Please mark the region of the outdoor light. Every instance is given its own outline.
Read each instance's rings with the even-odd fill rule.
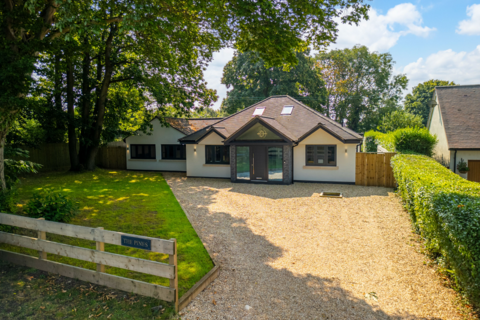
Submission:
[[[194,151],[196,154],[196,146],[194,146]]]
[[[345,152],[346,154],[348,149],[346,148],[345,148]]]

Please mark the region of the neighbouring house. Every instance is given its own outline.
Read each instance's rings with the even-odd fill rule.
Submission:
[[[428,120],[428,128],[431,133],[436,135],[438,139],[438,143],[434,151],[436,160],[440,162],[454,172],[471,181],[480,182],[480,85],[465,85],[461,86],[446,86],[436,87]],[[463,158],[470,170],[468,173],[462,174],[458,172],[457,165]]]
[[[127,150],[127,170],[183,171],[189,177],[229,178],[233,182],[243,182],[289,184],[296,182],[319,182],[355,184],[355,169],[356,147],[362,142],[362,136],[288,96],[273,96],[223,119],[167,119],[169,127],[161,126],[159,119],[153,119],[153,131],[151,135],[140,134],[126,138]]]

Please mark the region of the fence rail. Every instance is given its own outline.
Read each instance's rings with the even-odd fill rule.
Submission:
[[[43,165],[41,171],[62,170],[70,168],[70,157],[67,143],[49,143],[39,146],[38,148],[22,147],[22,149],[29,151],[29,158],[21,160],[27,160],[41,164]],[[115,144],[112,143],[111,146],[100,147],[95,159],[96,165],[102,168],[122,170],[126,170],[126,147],[121,145],[121,143]]]
[[[95,228],[86,227],[36,219],[8,214],[0,213],[0,224],[15,226],[23,228],[36,230],[39,238],[34,238],[0,231],[0,243],[9,244],[39,251],[39,258],[3,250],[0,250],[0,259],[22,265],[79,279],[85,281],[167,301],[174,302],[176,311],[179,307],[178,290],[177,249],[176,239],[167,240],[122,233]],[[103,251],[103,243],[123,245],[122,239],[136,239],[136,241],[149,244],[150,251],[169,254],[169,264],[111,253]],[[103,272],[104,265],[150,274],[170,279],[170,286],[168,287],[111,275]],[[95,241],[97,241],[97,250],[63,244],[46,240],[46,232]],[[97,263],[97,271],[85,269],[47,260],[47,253],[54,254],[87,261]]]
[[[356,174],[355,185],[370,186],[395,187],[395,181],[392,168],[390,162],[391,159],[396,153],[356,153]]]

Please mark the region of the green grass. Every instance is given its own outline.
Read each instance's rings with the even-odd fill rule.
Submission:
[[[88,319],[177,319],[171,306],[153,298],[145,297],[131,294],[106,287],[96,286],[89,283],[36,270],[7,263],[0,261],[0,319]],[[151,308],[162,305],[163,309],[153,312]]]
[[[206,250],[166,182],[160,173],[104,170],[98,168],[95,172],[73,173],[44,173],[23,178],[18,188],[18,214],[23,214],[22,207],[31,196],[33,191],[45,188],[52,188],[63,191],[71,199],[79,205],[79,214],[69,223],[91,227],[104,227],[104,229],[165,239],[177,238],[178,253],[179,296],[181,296],[213,268],[213,263]],[[106,244],[104,251],[163,262],[168,262],[168,255],[155,253],[138,249]],[[112,274],[161,285],[168,286],[168,279],[106,266],[106,272]],[[47,234],[47,240],[95,249],[95,242],[51,234]],[[94,270],[94,263],[49,254],[47,259]],[[36,251],[5,245],[0,245],[7,250],[37,255]],[[20,230],[19,233],[32,234],[27,231]]]

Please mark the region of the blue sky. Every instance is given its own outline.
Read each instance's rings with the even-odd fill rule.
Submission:
[[[336,43],[331,46],[337,48],[351,47],[356,44],[366,45],[371,51],[390,52],[395,62],[395,73],[405,73],[409,79],[409,90],[419,83],[433,78],[454,81],[459,84],[480,84],[480,1],[458,0],[415,1],[379,0],[368,1],[372,8],[370,12],[370,21],[362,22],[358,27],[341,25],[339,29],[339,36]],[[216,89],[219,99],[214,105],[215,109],[219,108],[222,100],[226,95],[227,88],[220,83],[223,71],[223,67],[231,58],[234,51],[230,49],[225,49],[220,52],[216,53],[205,74],[209,88]]]

